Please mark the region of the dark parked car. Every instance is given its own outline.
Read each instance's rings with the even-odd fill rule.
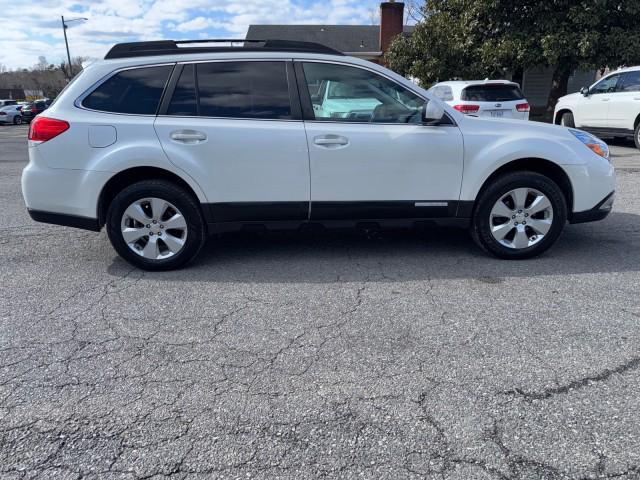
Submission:
[[[22,117],[23,122],[29,123],[36,115],[42,112],[48,108],[51,104],[51,100],[37,100],[26,105],[21,109]]]

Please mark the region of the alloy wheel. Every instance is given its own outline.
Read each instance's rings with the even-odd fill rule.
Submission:
[[[121,221],[121,231],[124,241],[133,252],[149,260],[162,260],[173,256],[179,253],[185,245],[188,231],[186,220],[180,211],[171,202],[155,197],[141,199],[134,202],[124,211]]]
[[[512,249],[522,249],[530,247],[540,242],[550,230],[553,223],[553,207],[546,195],[537,190],[525,187],[512,190],[501,196],[494,205],[490,214],[490,230],[494,239],[502,245]]]

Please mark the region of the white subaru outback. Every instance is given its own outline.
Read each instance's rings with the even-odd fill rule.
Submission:
[[[104,226],[117,253],[136,266],[152,270],[178,268],[195,257],[210,234],[247,228],[288,229],[314,223],[330,227],[369,225],[410,227],[420,223],[469,226],[475,241],[488,252],[501,258],[524,259],[541,253],[554,244],[565,224],[603,219],[612,208],[616,180],[606,144],[588,133],[555,125],[468,116],[454,110],[404,78],[374,63],[345,56],[322,45],[268,40],[234,45],[167,41],[118,44],[103,59],[88,67],[62,92],[50,108],[32,121],[29,136],[29,161],[21,180],[27,209],[34,220],[98,231]],[[332,83],[336,102],[323,102],[319,87]]]

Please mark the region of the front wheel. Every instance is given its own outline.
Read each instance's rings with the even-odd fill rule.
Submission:
[[[22,123],[22,117],[20,115],[16,115],[14,118],[14,124],[17,125],[21,125]]]
[[[639,122],[635,129],[634,138],[636,148],[640,149],[640,122]]]
[[[479,194],[473,216],[471,231],[474,239],[478,245],[486,251],[500,258],[509,259],[524,259],[536,256],[547,250],[558,238],[567,220],[567,209],[565,197],[557,184],[547,177],[534,172],[513,172],[501,176]]]
[[[575,128],[575,123],[573,114],[570,112],[566,112],[562,114],[560,122],[561,125],[567,127],[571,128]]]
[[[194,258],[203,246],[206,238],[206,225],[196,201],[187,191],[172,183],[160,180],[148,180],[133,184],[121,191],[110,204],[107,214],[106,225],[109,238],[118,254],[133,265],[146,270],[167,270],[179,268]]]

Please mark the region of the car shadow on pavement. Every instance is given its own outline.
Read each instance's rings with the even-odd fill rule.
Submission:
[[[167,272],[150,272],[144,275],[159,280],[197,282],[298,283],[362,282],[367,281],[393,282],[433,279],[477,279],[489,282],[498,281],[503,277],[522,277],[590,273],[613,273],[629,271],[640,271],[640,215],[614,212],[606,219],[596,223],[567,226],[555,246],[541,257],[522,261],[506,261],[487,256],[474,243],[466,230],[446,228],[413,231],[339,232],[335,231],[314,233],[298,232],[258,234],[250,233],[227,234],[210,240],[194,262],[182,270]],[[123,261],[117,258],[110,269],[112,273],[121,272]]]
[[[636,149],[635,144],[633,138],[623,138],[618,137],[614,138],[608,138],[604,141],[610,146],[615,146],[631,148]]]

